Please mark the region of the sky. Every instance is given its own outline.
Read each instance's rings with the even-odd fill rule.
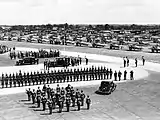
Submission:
[[[73,24],[159,24],[160,22],[160,0],[0,0],[0,25],[17,25],[22,24],[20,25],[35,24],[49,24],[47,23],[54,24],[64,23]]]

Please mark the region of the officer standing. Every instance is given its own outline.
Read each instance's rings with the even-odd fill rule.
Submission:
[[[129,67],[129,61],[128,57],[126,57],[127,63],[127,67]]]
[[[123,59],[124,63],[123,61],[124,64],[124,67],[126,67],[126,60],[124,56]]]
[[[68,95],[66,98],[66,103],[67,111],[68,113],[70,109],[71,99]]]
[[[28,97],[28,101],[31,101],[31,97],[32,93],[30,89],[30,88],[27,90],[26,91]]]
[[[111,68],[110,69],[109,73],[110,75],[110,79],[112,79],[112,76],[113,72]]]
[[[117,81],[117,72],[115,70],[114,75],[115,81]]]
[[[85,106],[84,105],[85,93],[84,95],[83,91],[82,89],[80,94],[81,102],[81,106]]]
[[[142,56],[142,61],[144,67],[145,61],[145,60],[144,56]]]
[[[124,74],[124,80],[126,80],[127,72],[125,69]]]
[[[91,100],[89,96],[87,96],[86,101],[87,106],[87,110],[91,109],[90,108]]]
[[[42,96],[42,101],[43,111],[45,111],[46,110],[46,106],[47,98],[46,99],[45,95]]]
[[[86,65],[88,65],[88,58],[85,56]]]
[[[133,70],[131,70],[130,73],[130,80],[134,80],[133,74],[134,74]]]
[[[52,114],[52,110],[53,106],[52,108],[53,103],[52,105],[52,100],[50,98],[47,103],[48,105],[49,110],[49,114]]]
[[[135,67],[137,67],[138,61],[136,57],[135,60]]]
[[[118,72],[119,82],[121,79],[121,75],[122,75],[121,71]]]

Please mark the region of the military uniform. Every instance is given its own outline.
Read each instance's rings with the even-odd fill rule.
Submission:
[[[81,106],[84,106],[84,103],[85,95],[82,90],[80,95],[81,101]]]
[[[130,73],[130,80],[134,80],[133,74],[135,73],[131,70]]]
[[[37,91],[37,107],[40,107],[41,99],[41,90],[39,88]]]
[[[90,109],[91,99],[90,100],[89,96],[87,96],[86,101],[88,111]]]
[[[56,105],[56,96],[54,96],[56,95],[52,96],[51,100],[52,98],[52,108],[55,109]]]
[[[126,80],[127,72],[125,69],[124,74],[124,80]]]
[[[28,101],[31,101],[31,97],[32,93],[30,90],[30,88],[27,90],[26,91],[28,97]]]
[[[62,111],[63,102],[61,96],[58,101],[59,111],[60,114]]]
[[[52,107],[53,103],[52,102],[54,101],[50,100],[47,102],[49,110],[49,114],[52,114],[52,110],[53,106]]]
[[[69,112],[70,108],[69,110],[71,102],[71,101],[70,97],[66,97],[66,102],[67,112]]]
[[[81,98],[79,97],[78,96],[77,100],[78,112],[80,110],[81,102]]]
[[[109,72],[110,76],[110,79],[112,79],[112,76],[113,72],[111,68]]]
[[[119,81],[121,80],[121,75],[123,74],[119,71],[118,73]]]
[[[114,76],[116,82],[117,80],[117,72],[115,70]]]
[[[33,90],[32,95],[32,100],[33,104],[35,104],[36,94],[35,90]]]
[[[47,110],[46,109],[46,105],[47,99],[45,96],[42,96],[42,97],[41,101],[42,99],[43,111]]]
[[[3,89],[4,87],[4,83],[5,81],[4,74],[2,74],[2,78],[1,83]]]

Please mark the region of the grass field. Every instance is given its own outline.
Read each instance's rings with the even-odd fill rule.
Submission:
[[[52,115],[48,115],[48,110],[44,112],[39,109],[33,107],[35,106],[26,101],[26,97],[25,93],[10,95],[0,96],[0,120],[160,120],[160,92],[159,94],[160,89],[159,85],[160,85],[159,77],[160,77],[159,73],[149,71],[150,75],[148,77],[138,81],[134,81],[122,83],[119,83],[117,88],[111,95],[105,96],[98,95],[94,93],[98,88],[100,86],[94,86],[82,87],[78,89],[83,89],[84,93],[89,94],[92,100],[91,110],[85,110],[86,106],[80,111],[76,111],[76,106],[75,108],[71,108],[71,112],[67,113],[65,108],[61,114],[57,113],[57,108]],[[114,56],[122,57],[124,56],[128,56],[132,58],[138,57],[139,59],[143,54],[147,60],[151,62],[154,58],[154,62],[159,62],[160,59],[159,54],[155,54],[139,52],[131,52],[125,51],[109,50],[92,48],[74,47],[70,46],[65,48],[68,51],[82,52],[86,52],[96,54],[100,54]],[[15,46],[18,47],[44,48],[48,49],[52,47],[53,48],[63,50],[64,46],[57,46],[27,43],[5,42],[0,42],[7,45],[11,47]],[[6,61],[1,59],[0,60],[5,61],[7,65],[7,56]]]

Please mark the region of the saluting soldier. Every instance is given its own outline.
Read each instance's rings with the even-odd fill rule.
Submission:
[[[66,99],[66,103],[67,111],[68,113],[70,109],[71,99],[71,98],[67,96]]]
[[[124,74],[124,80],[126,80],[127,72],[125,69]]]
[[[117,72],[115,70],[114,75],[115,81],[117,81]]]
[[[41,100],[42,100],[43,111],[47,110],[46,109],[46,105],[47,99],[45,96],[46,95],[43,95]]]
[[[122,74],[120,70],[118,73],[119,82],[121,80],[121,76]]]
[[[82,89],[80,94],[81,102],[81,106],[85,106],[84,105],[85,93],[84,95],[83,91]]]
[[[31,101],[31,97],[32,93],[30,89],[30,87],[27,91],[26,89],[26,93],[28,97],[28,101]]]
[[[89,96],[87,96],[86,101],[87,106],[87,110],[91,109],[90,108],[91,100]]]
[[[33,91],[31,95],[32,95],[32,100],[33,104],[35,104],[36,94],[35,89],[33,89]]]
[[[50,98],[47,103],[48,105],[49,110],[49,114],[52,114],[53,105],[52,107],[53,103],[53,102]]]

